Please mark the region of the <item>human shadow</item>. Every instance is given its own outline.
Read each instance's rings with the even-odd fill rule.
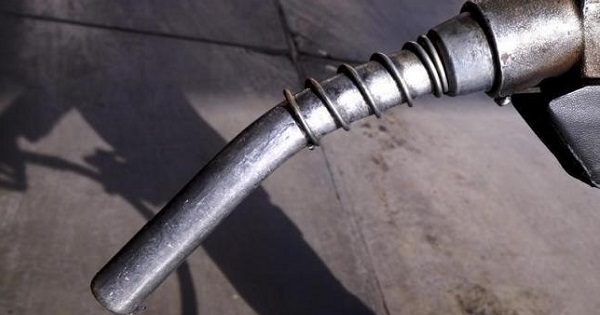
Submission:
[[[154,47],[165,43],[157,41],[146,43],[143,38],[54,24],[47,22],[35,22],[8,17],[0,21],[0,74],[5,82],[18,81],[25,87],[8,107],[0,110],[0,187],[20,191],[28,190],[27,166],[33,164],[57,170],[79,174],[102,184],[107,193],[119,195],[126,200],[148,221],[155,213],[146,205],[159,206],[164,204],[225,144],[225,140],[203,120],[183,95],[179,87],[167,76],[161,77],[162,70],[168,72],[169,63],[140,62],[139,57],[145,53],[160,54],[159,59],[186,58],[185,54],[178,55],[174,50]],[[244,300],[259,314],[374,314],[371,310],[342,286],[302,236],[299,230],[281,209],[271,203],[265,189],[259,188],[207,239],[203,246],[210,257],[218,266]],[[86,122],[112,149],[108,150],[97,149],[94,154],[84,157],[86,164],[76,164],[60,158],[23,150],[19,144],[19,139],[36,142],[49,135],[62,117],[76,110]],[[181,296],[181,313],[193,315],[198,313],[198,302],[189,264],[183,264],[177,272]],[[119,40],[106,39],[115,35]]]

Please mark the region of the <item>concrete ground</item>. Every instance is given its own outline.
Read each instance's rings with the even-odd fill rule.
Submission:
[[[390,52],[458,11],[461,1],[355,0],[332,2],[313,0],[136,1],[68,0],[5,0],[0,3],[0,314],[106,314],[89,292],[89,283],[95,273],[204,163],[245,126],[282,99],[282,88],[299,89],[305,76],[327,77],[340,62],[364,62],[373,51]],[[468,97],[418,100],[415,108],[394,108],[381,120],[369,119],[355,124],[351,133],[339,132],[327,138],[321,149],[300,153],[264,183],[147,302],[146,314],[451,314],[488,315],[593,314],[600,308],[599,250],[600,246],[600,193],[569,177],[511,107],[498,108],[482,94]]]

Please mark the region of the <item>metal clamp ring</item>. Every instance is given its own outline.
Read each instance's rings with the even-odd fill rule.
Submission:
[[[371,56],[371,61],[377,62],[381,64],[391,76],[397,84],[400,90],[404,95],[407,103],[409,107],[413,107],[413,99],[410,93],[406,84],[403,79],[398,70],[391,59],[386,55],[382,53],[376,53]]]
[[[303,116],[294,96],[288,89],[284,89],[283,93],[286,100],[288,104],[291,109],[293,114],[298,122],[304,130],[308,138],[310,146],[319,146],[319,141],[310,127],[304,116]]]
[[[367,90],[366,85],[356,70],[351,66],[347,64],[342,64],[338,69],[338,73],[345,74],[354,84],[359,90],[368,106],[370,107],[374,114],[377,118],[381,118],[382,114],[380,109],[376,105],[371,93]]]
[[[443,93],[443,89],[441,81],[438,73],[432,60],[423,47],[414,41],[410,41],[404,45],[404,49],[410,51],[416,55],[421,61],[424,65],[432,81],[433,85],[433,94],[437,97],[441,97]]]
[[[328,96],[319,82],[312,78],[309,78],[306,82],[306,88],[308,88],[315,94],[316,94],[331,114],[344,130],[349,131],[350,129],[348,124],[343,118],[337,108]]]
[[[426,50],[428,54],[431,58],[434,64],[440,78],[442,84],[443,92],[446,93],[449,91],[449,86],[447,77],[443,63],[438,52],[434,46],[431,40],[425,35],[421,35],[417,42]]]

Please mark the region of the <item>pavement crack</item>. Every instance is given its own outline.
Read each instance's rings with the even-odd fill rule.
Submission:
[[[350,205],[351,211],[348,210],[341,197],[340,189],[337,184],[335,178],[332,165],[327,155],[325,148],[324,147],[321,151],[324,157],[329,177],[333,185],[336,196],[343,212],[349,214],[351,223],[352,224],[365,251],[368,259],[368,263],[372,271],[379,298],[384,311],[386,315],[391,315],[384,291],[382,283],[378,274],[374,258],[371,252],[371,249],[362,230],[362,228],[356,219],[356,210]]]
[[[288,57],[296,69],[301,84],[302,79],[307,77],[306,72],[302,66],[300,61],[300,57],[311,59],[317,59],[332,62],[359,64],[363,62],[352,60],[342,60],[326,55],[326,56],[304,52],[300,53],[297,39],[289,24],[289,22],[281,2],[281,0],[272,0],[276,7],[281,23],[283,31],[288,43],[289,52]],[[382,285],[376,270],[370,249],[362,232],[361,226],[356,226],[360,238],[367,254],[371,267],[373,271],[374,279],[378,291],[378,295],[386,315],[391,315],[384,294]],[[352,221],[356,222],[354,216],[354,211],[348,212],[341,198],[340,192],[340,188],[336,182],[333,171],[333,168],[324,149],[320,150],[325,162],[328,176],[333,186],[337,200],[340,206],[345,213],[352,213],[353,216]]]
[[[288,56],[290,60],[295,68],[301,80],[306,77],[306,74],[300,63],[299,59],[300,55],[299,50],[298,43],[289,23],[289,21],[282,4],[280,0],[273,0],[273,3],[277,11],[280,22],[288,47]]]
[[[291,59],[298,73],[304,77],[305,72],[300,66],[300,58],[308,58],[317,61],[326,61],[340,63],[347,63],[356,64],[364,62],[362,61],[350,60],[329,55],[325,56],[314,53],[301,51],[298,46],[290,31],[290,37],[286,37],[289,47],[288,49],[282,49],[239,43],[200,37],[148,30],[142,30],[124,27],[91,22],[73,20],[57,17],[16,12],[7,10],[0,10],[0,15],[16,18],[62,24],[125,33],[149,36],[193,42],[247,50],[255,53],[281,57],[287,57]],[[285,19],[285,14],[281,10],[280,17]]]
[[[299,54],[303,59],[312,60],[319,62],[327,62],[340,64],[345,63],[352,65],[359,65],[368,62],[368,60],[362,60],[350,59],[342,57],[339,57],[331,55],[324,56],[320,54],[309,52],[304,52],[304,51]]]
[[[143,30],[91,22],[73,20],[57,17],[24,13],[2,10],[0,14],[6,16],[31,20],[65,24],[70,25],[125,33],[150,36],[164,38],[182,40],[191,42],[195,42],[243,49],[268,55],[283,56],[288,54],[287,50],[274,48],[252,45],[200,37],[163,32],[159,31]]]

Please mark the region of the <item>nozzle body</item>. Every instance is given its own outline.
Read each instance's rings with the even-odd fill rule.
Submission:
[[[432,29],[427,35],[405,45],[403,50],[390,56],[375,54],[370,62],[355,68],[345,65],[340,68],[340,74],[322,82],[309,81],[306,89],[294,95],[286,90],[285,100],[245,130],[222,151],[176,196],[121,249],[96,276],[92,283],[92,290],[99,302],[112,312],[126,314],[138,311],[146,297],[195,250],[213,229],[263,180],[290,157],[305,147],[318,145],[322,137],[340,128],[349,129],[352,123],[371,115],[379,116],[389,108],[405,103],[411,105],[418,96],[429,94],[440,96],[444,94],[455,95],[484,91],[494,95],[503,95],[534,85],[545,78],[562,74],[577,63],[581,47],[581,30],[574,0],[534,0],[500,1],[469,1],[458,16]]]

